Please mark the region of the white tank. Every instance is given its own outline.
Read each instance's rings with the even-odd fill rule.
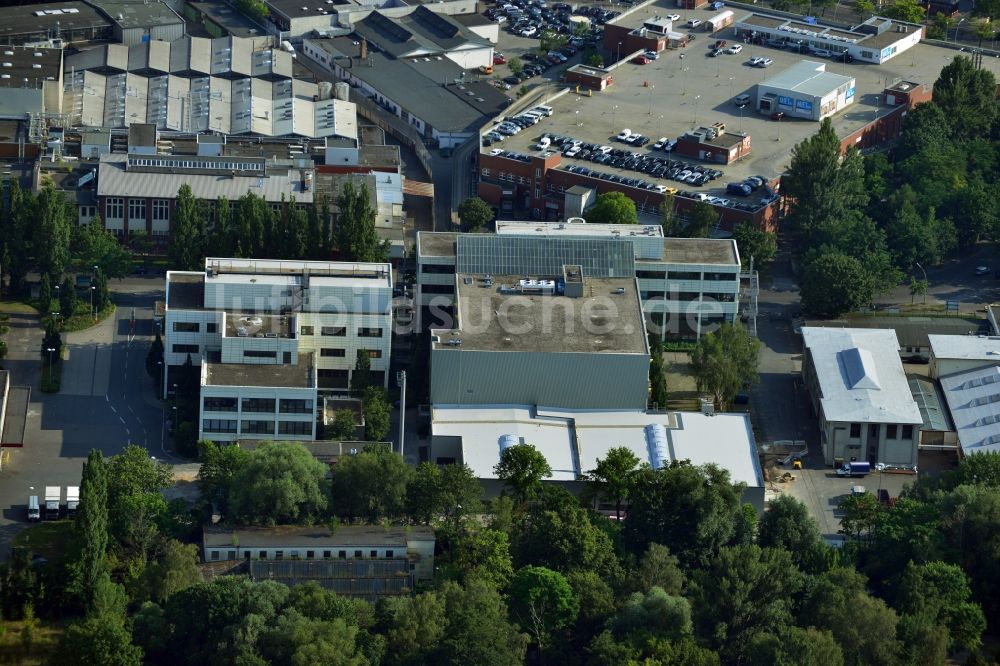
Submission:
[[[333,88],[333,83],[325,81],[318,82],[318,95],[320,100],[330,100]]]
[[[343,81],[337,82],[334,86],[335,94],[335,98],[342,101],[349,101],[349,93],[350,87],[348,83]]]
[[[501,455],[505,449],[518,445],[519,441],[517,437],[513,435],[509,434],[504,434],[498,439],[499,443],[500,451]]]

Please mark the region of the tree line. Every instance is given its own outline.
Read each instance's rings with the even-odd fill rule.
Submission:
[[[997,138],[998,106],[993,73],[975,68],[969,57],[957,56],[941,73],[934,85],[933,100],[914,107],[903,119],[901,137],[888,153],[877,153],[864,157],[853,147],[841,156],[840,141],[827,118],[816,135],[795,146],[789,171],[782,179],[782,193],[790,207],[782,223],[791,238],[798,265],[803,309],[815,316],[836,317],[872,302],[875,296],[899,285],[908,276],[914,295],[927,289],[921,268],[939,263],[951,253],[968,249],[980,241],[1000,238],[1000,142]]]

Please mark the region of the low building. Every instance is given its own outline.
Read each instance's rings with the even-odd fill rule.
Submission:
[[[341,525],[333,533],[327,526],[292,526],[227,528],[219,526],[203,527],[203,562],[246,560],[250,562],[252,577],[294,584],[313,581],[340,594],[365,597],[373,600],[382,596],[403,594],[413,591],[415,582],[433,579],[435,537],[432,528],[421,526],[381,526]]]
[[[112,39],[112,21],[87,3],[73,0],[66,2],[56,2],[14,6],[5,6],[3,24],[0,28],[0,43],[7,45],[21,45],[31,43],[48,44],[56,48],[73,43]]]
[[[710,127],[701,127],[684,133],[678,136],[675,150],[677,154],[708,162],[726,165],[747,157],[751,151],[751,139],[750,134],[727,132],[724,123],[717,123]]]
[[[213,37],[220,37],[231,36],[252,39],[257,46],[261,48],[273,45],[275,38],[236,9],[222,0],[201,0],[187,2],[184,8],[184,15],[189,19],[201,24],[202,28]]]
[[[20,119],[41,114],[59,115],[63,109],[63,50],[59,48],[16,46],[3,47],[0,57],[0,119]],[[32,123],[32,134],[25,139],[37,142],[41,137]],[[16,9],[29,9],[24,7]]]
[[[1000,366],[993,365],[939,378],[957,434],[961,455],[965,456],[980,453],[993,453],[1000,452]]]
[[[552,469],[552,476],[547,481],[579,492],[583,486],[583,475],[593,469],[612,447],[625,447],[637,456],[640,462],[658,468],[683,460],[696,465],[714,464],[729,472],[732,482],[746,484],[743,499],[763,511],[764,483],[755,440],[748,416],[744,414],[707,414],[684,412],[654,412],[604,409],[580,411],[518,405],[490,406],[468,406],[435,405],[432,409],[431,459],[438,462],[460,462],[469,466],[485,488],[487,496],[498,495],[503,487],[494,470],[503,450],[512,445],[531,444],[543,454]]]
[[[754,108],[763,114],[783,113],[790,117],[819,121],[840,111],[855,101],[856,83],[855,78],[827,72],[825,63],[803,60],[757,85],[755,91]]]
[[[985,320],[977,316],[956,314],[949,316],[854,314],[849,314],[840,319],[832,320],[807,320],[804,325],[812,327],[872,329],[886,329],[894,331],[899,345],[899,355],[905,363],[924,363],[929,361],[931,352],[930,336],[939,335],[949,337],[987,334],[987,324]]]
[[[402,17],[413,12],[415,8],[423,7],[441,15],[468,15],[477,13],[476,0],[437,0],[433,2],[424,2],[420,0],[338,0],[334,2],[309,4],[296,0],[265,0],[270,15],[269,19],[276,32],[280,31],[286,39],[296,40],[314,34],[342,34],[346,28],[363,19],[375,10],[393,18]]]
[[[958,447],[957,433],[949,415],[944,396],[938,384],[934,380],[918,375],[910,375],[908,381],[911,393],[919,409],[922,421],[919,437],[919,450],[944,451],[956,451]]]
[[[930,372],[932,377],[939,378],[984,367],[1000,365],[1000,336],[992,335],[930,335]]]
[[[892,330],[844,329],[805,327],[802,331],[804,346],[802,368],[803,380],[810,394],[813,408],[818,417],[825,464],[837,466],[848,461],[866,461],[883,464],[891,469],[916,470],[920,426],[923,421],[918,407],[912,396],[899,356],[899,344]]]
[[[315,439],[321,396],[347,393],[359,350],[369,355],[373,383],[387,386],[391,344],[391,267],[387,264],[375,264],[207,258],[205,271],[167,272],[164,323],[164,389],[166,393],[187,360],[200,367],[201,411],[200,437],[220,441],[247,439]]]
[[[582,64],[575,64],[565,70],[564,77],[565,83],[578,85],[598,91],[602,91],[614,83],[614,77],[610,70]]]
[[[753,43],[778,42],[783,46],[803,52],[820,49],[834,54],[847,53],[856,60],[877,64],[886,62],[918,44],[923,37],[925,28],[922,24],[905,22],[878,16],[871,17],[862,23],[847,29],[837,26],[826,26],[817,21],[810,22],[765,14],[749,13],[736,20],[735,31],[738,37],[750,39]]]
[[[87,0],[112,22],[112,34],[115,40],[126,45],[146,43],[153,41],[172,41],[185,35],[186,29],[184,19],[165,2],[137,2],[133,0]]]

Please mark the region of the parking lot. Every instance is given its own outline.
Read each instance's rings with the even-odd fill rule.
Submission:
[[[569,136],[598,145],[628,148],[614,139],[625,127],[651,138],[651,143],[631,152],[653,154],[652,143],[661,137],[673,138],[695,128],[724,122],[727,132],[747,132],[752,142],[750,153],[736,162],[718,167],[725,175],[700,187],[697,191],[722,197],[728,182],[738,182],[757,174],[769,179],[779,176],[789,166],[791,147],[816,132],[817,122],[793,119],[774,121],[754,111],[752,107],[739,108],[732,102],[737,95],[754,92],[752,87],[803,58],[797,54],[764,46],[744,44],[741,54],[708,57],[709,47],[719,38],[733,42],[734,29],[728,28],[713,34],[695,31],[697,38],[686,48],[662,52],[659,58],[643,65],[626,62],[614,69],[614,84],[602,92],[565,95],[552,103],[555,114],[516,136],[490,147],[530,154],[539,137],[545,132]],[[828,71],[855,77],[858,86],[857,101],[832,118],[837,133],[843,137],[891,110],[875,104],[885,87],[901,80],[930,84],[959,52],[949,49],[921,44],[885,64],[827,62]],[[624,19],[625,25],[640,25],[644,19],[679,12],[682,23],[691,18],[706,19],[714,13],[709,10],[681,10],[664,4],[641,7]],[[755,57],[770,57],[774,62],[767,68],[752,67],[747,63]],[[984,66],[1000,75],[1000,61],[984,58]],[[563,164],[593,165],[567,157]],[[677,186],[666,179],[662,184]]]

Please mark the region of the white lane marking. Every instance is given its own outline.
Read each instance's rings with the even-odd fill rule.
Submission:
[[[117,411],[114,405],[109,403],[110,407],[113,412],[117,414]]]
[[[118,417],[123,425],[126,423],[125,419],[121,416]]]

